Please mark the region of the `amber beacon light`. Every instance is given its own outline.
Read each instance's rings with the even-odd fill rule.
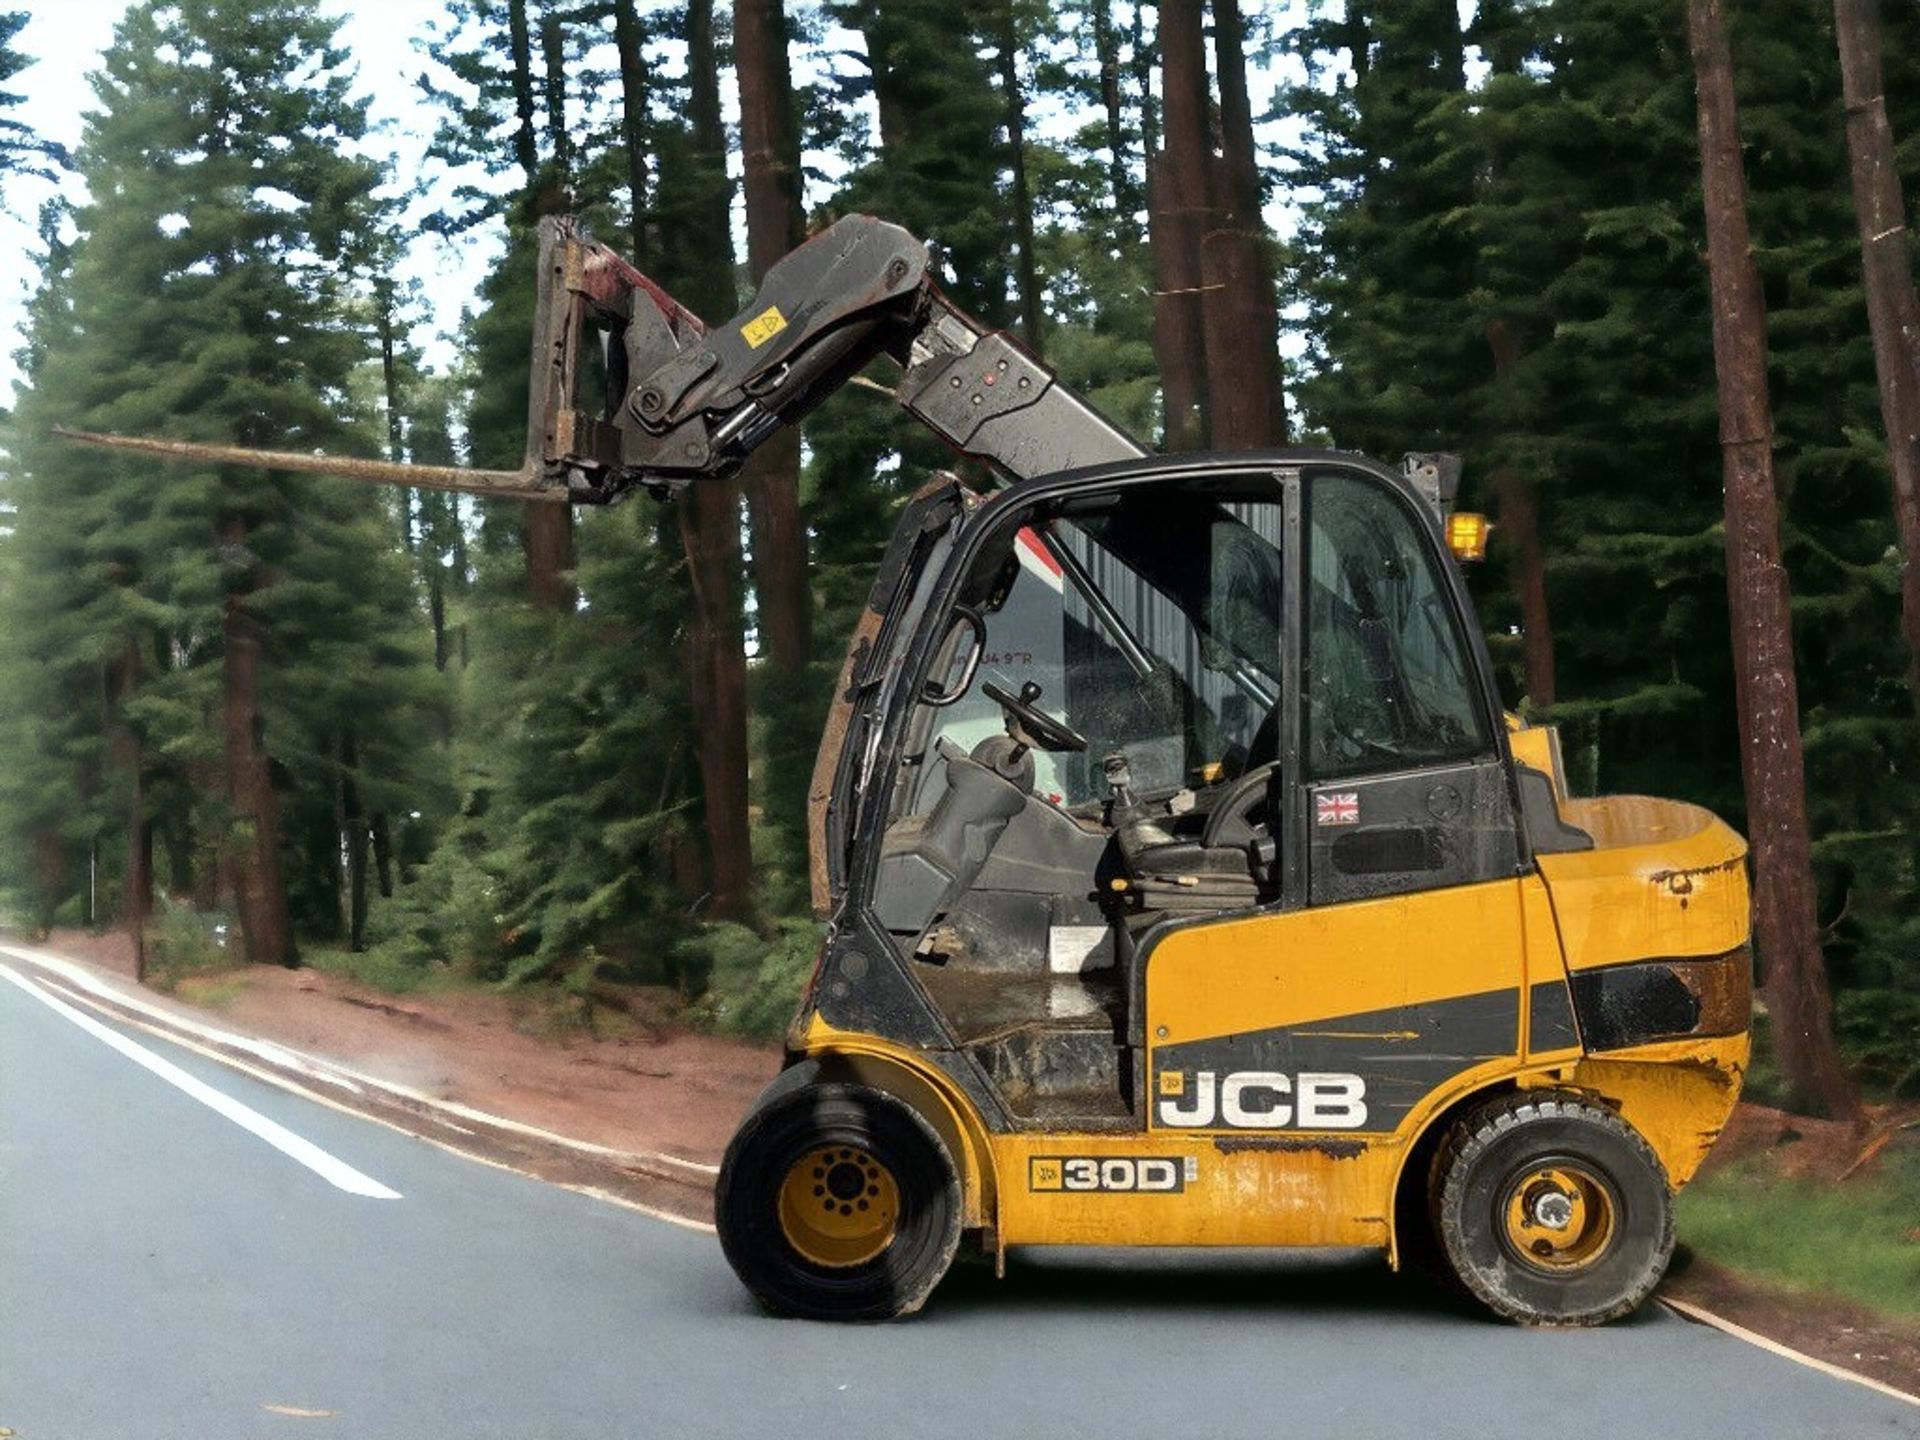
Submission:
[[[1477,562],[1485,559],[1488,538],[1494,527],[1483,514],[1469,512],[1455,512],[1446,518],[1446,538],[1449,549],[1457,559],[1463,562]]]

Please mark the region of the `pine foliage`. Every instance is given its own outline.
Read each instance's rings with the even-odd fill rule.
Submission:
[[[0,434],[12,520],[0,548],[0,884],[34,922],[110,920],[120,906],[136,800],[151,821],[160,889],[221,907],[234,835],[220,745],[222,609],[241,594],[269,635],[262,699],[295,925],[315,939],[354,931],[341,839],[373,836],[392,894],[374,899],[365,937],[401,970],[445,962],[501,979],[626,977],[676,982],[721,1025],[769,1035],[808,964],[804,793],[833,674],[900,505],[952,457],[869,387],[847,388],[807,422],[802,497],[812,578],[813,663],[798,677],[750,660],[754,902],[733,924],[707,924],[700,727],[688,659],[693,595],[676,511],[639,503],[575,518],[564,606],[533,593],[519,509],[231,469],[176,469],[49,444],[48,423],[512,468],[523,452],[535,219],[568,208],[717,320],[748,288],[722,209],[730,181],[690,82],[689,42],[710,35],[729,91],[726,4],[452,0],[425,38],[436,162],[469,178],[423,230],[492,236],[501,252],[460,327],[459,365],[429,374],[408,329],[454,327],[391,284],[397,233],[333,26],[315,0],[134,4],[95,83],[96,109],[74,159],[92,199],[45,222],[18,408]],[[1389,458],[1424,448],[1464,453],[1469,504],[1501,512],[1519,494],[1536,518],[1545,609],[1529,612],[1517,559],[1474,578],[1508,701],[1562,726],[1577,787],[1677,795],[1741,818],[1692,73],[1675,0],[1478,0],[1347,1],[1288,20],[1244,4],[1269,198],[1298,206],[1300,231],[1273,253],[1302,354],[1287,387],[1307,437]],[[1139,434],[1160,427],[1144,156],[1159,145],[1154,8],[1117,0],[955,6],[945,0],[788,0],[808,225],[870,210],[931,238],[948,293],[991,323],[1036,327],[1061,376]],[[1920,1086],[1919,753],[1898,630],[1899,566],[1847,175],[1831,15],[1796,0],[1750,0],[1733,28],[1755,247],[1771,318],[1772,385],[1822,916],[1843,1034],[1875,1085]],[[1920,159],[1920,10],[1886,5],[1887,100],[1905,173]],[[0,176],[60,159],[10,117],[22,16],[0,11]],[[1554,703],[1528,694],[1527,630],[1551,614]],[[1037,305],[1027,305],[1010,113],[1018,113]],[[395,344],[391,385],[377,358],[382,329]]]

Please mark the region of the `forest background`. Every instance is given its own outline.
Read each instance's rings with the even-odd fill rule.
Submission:
[[[232,469],[175,469],[50,442],[49,424],[509,468],[522,447],[536,217],[571,209],[709,320],[735,314],[772,258],[839,213],[873,211],[933,239],[958,302],[1018,334],[1105,411],[1170,448],[1324,442],[1392,458],[1409,449],[1462,452],[1467,504],[1495,515],[1493,560],[1473,577],[1508,704],[1561,727],[1576,789],[1676,795],[1748,824],[1740,745],[1748,616],[1731,609],[1693,60],[1683,0],[1353,0],[1272,14],[1256,4],[736,0],[453,0],[425,35],[435,162],[487,176],[422,220],[368,149],[368,108],[337,21],[311,0],[158,0],[130,5],[94,78],[82,141],[68,154],[10,117],[24,13],[0,16],[0,172],[77,171],[85,199],[43,212],[16,399],[0,430],[7,524],[0,555],[0,887],[21,922],[132,927],[158,971],[345,951],[362,974],[402,987],[441,972],[560,991],[588,1007],[619,982],[668,984],[722,1028],[777,1034],[819,944],[807,906],[803,799],[830,683],[897,508],[948,456],[869,388],[849,388],[729,486],[582,514]],[[1914,658],[1920,591],[1902,558],[1917,536],[1909,452],[1888,444],[1887,361],[1869,322],[1835,14],[1801,0],[1728,6],[1753,249],[1767,309],[1773,459],[1810,839],[1809,946],[1849,1075],[1872,1099],[1920,1096],[1920,777]],[[414,231],[504,238],[445,362],[429,365],[430,336],[448,323],[400,273]],[[1920,170],[1920,7],[1890,5],[1876,43],[1898,181]],[[1838,1112],[1850,1097],[1789,1075],[1761,1091]],[[1908,229],[1882,227],[1907,285],[1915,265]],[[1266,224],[1277,203],[1299,215],[1284,242]]]

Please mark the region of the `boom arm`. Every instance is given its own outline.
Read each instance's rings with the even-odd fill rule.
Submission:
[[[952,445],[1015,479],[1146,454],[1146,450],[1003,333],[989,330],[951,304],[929,277],[927,247],[898,226],[857,214],[841,220],[773,265],[746,311],[712,330],[657,284],[562,217],[542,220],[526,454],[519,471],[465,471],[296,452],[256,450],[59,430],[69,438],[204,463],[240,463],[539,500],[603,505],[639,487],[665,497],[703,478],[730,475],[773,432],[796,423],[881,354],[892,356],[905,370],[895,394],[901,406]]]
[[[988,330],[954,306],[931,281],[925,245],[900,227],[865,216],[849,216],[786,256],[768,271],[757,296],[742,313],[716,329],[701,331],[651,284],[630,291],[609,376],[625,397],[599,423],[574,430],[594,435],[595,450],[554,457],[586,475],[594,498],[611,498],[635,484],[669,493],[704,476],[729,474],[774,431],[797,422],[880,354],[891,355],[905,370],[895,395],[903,407],[951,445],[1017,478],[1145,454],[1145,450],[1003,333]]]

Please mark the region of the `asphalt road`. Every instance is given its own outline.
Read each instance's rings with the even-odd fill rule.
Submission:
[[[1600,1332],[1529,1332],[1496,1325],[1365,1258],[1063,1254],[1019,1257],[1005,1282],[983,1269],[956,1271],[914,1321],[847,1328],[763,1318],[735,1283],[712,1237],[474,1162],[269,1086],[149,1036],[107,1026],[241,1110],[223,1114],[0,976],[0,1423],[23,1440],[267,1437],[811,1437],[1526,1436],[1561,1433],[1680,1437],[1920,1436],[1920,1409],[1792,1363],[1655,1308]]]

